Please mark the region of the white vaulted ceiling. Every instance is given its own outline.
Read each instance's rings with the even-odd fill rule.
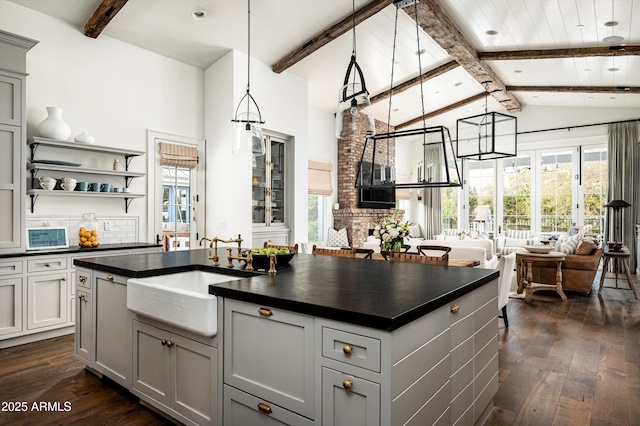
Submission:
[[[612,35],[624,37],[622,44],[640,46],[640,0],[437,0],[438,4],[477,52],[492,52],[542,49],[609,47],[602,39]],[[241,0],[130,0],[101,33],[114,38],[204,69],[209,66],[231,49],[247,52],[247,25],[246,2]],[[331,25],[350,15],[352,5],[350,0],[253,0],[252,5],[251,56],[268,64],[273,64]],[[551,59],[491,60],[486,61],[506,86],[577,86],[640,87],[640,55]],[[309,81],[309,99],[313,106],[329,111],[334,111],[352,48],[352,34],[350,30],[286,70]],[[357,60],[364,72],[368,89],[374,95],[387,90],[390,85],[395,7],[390,5],[357,26]],[[608,93],[531,91],[527,89],[512,91],[521,105],[580,107],[640,108],[640,93]],[[484,88],[460,66],[428,81],[423,85],[425,112],[429,114],[482,92]],[[10,0],[15,3],[62,19],[77,27],[79,33],[102,0]],[[418,75],[418,61],[415,24],[413,18],[400,11],[394,74],[394,84],[402,82]],[[397,125],[421,115],[420,87],[416,86],[393,97],[391,123]],[[452,57],[420,29],[420,44],[426,51],[421,57],[423,72],[452,61]],[[430,118],[427,125],[450,124],[450,118],[484,113],[484,100],[480,99],[442,116]],[[387,98],[374,105],[375,117],[386,122],[390,104]],[[498,102],[489,97],[489,110],[507,112]],[[191,15],[196,10],[206,10],[207,19],[196,20]],[[368,4],[370,0],[355,0],[356,10]],[[608,21],[618,21],[618,26],[605,26]]]

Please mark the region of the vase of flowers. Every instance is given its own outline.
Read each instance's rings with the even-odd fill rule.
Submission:
[[[398,218],[398,209],[391,216],[387,215],[383,216],[378,222],[371,222],[373,229],[373,235],[381,240],[381,249],[384,251],[391,251],[400,252],[404,243],[404,238],[408,235],[411,224],[410,222],[406,222],[402,223]]]

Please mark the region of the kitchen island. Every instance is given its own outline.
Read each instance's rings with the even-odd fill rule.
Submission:
[[[471,424],[482,421],[490,409],[497,386],[497,271],[491,270],[400,263],[297,254],[290,265],[279,269],[276,275],[246,271],[237,264],[233,269],[211,266],[207,250],[75,260],[92,284],[85,287],[94,311],[109,312],[107,316],[88,314],[93,323],[82,330],[82,321],[77,321],[77,355],[92,369],[115,380],[150,405],[187,424],[268,424],[275,420],[288,424],[438,424]],[[218,333],[212,337],[204,337],[126,310],[126,280],[170,274],[192,270],[229,274],[243,279],[209,285],[209,293],[218,297]],[[112,347],[118,336],[99,323],[111,320],[110,327],[122,329],[125,346],[102,357],[98,348]],[[104,293],[111,306],[99,308],[99,299]],[[162,351],[157,353],[149,349],[156,339]],[[115,293],[99,290],[120,283]],[[164,362],[167,374],[153,374]],[[220,249],[221,264],[226,264],[226,250]],[[104,337],[94,335],[102,327]],[[200,389],[189,394],[187,388]]]

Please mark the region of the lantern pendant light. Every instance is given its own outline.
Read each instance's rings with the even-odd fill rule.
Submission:
[[[246,92],[240,101],[236,110],[235,117],[232,121],[235,125],[232,151],[234,155],[245,156],[260,156],[265,154],[266,150],[262,129],[263,122],[258,105],[250,93],[250,63],[251,59],[250,46],[250,0],[247,0],[248,32],[247,67],[247,81]]]
[[[345,139],[357,133],[357,118],[359,111],[366,116],[366,120],[361,120],[367,134],[375,135],[375,125],[372,108],[370,100],[370,95],[366,87],[365,80],[361,69],[356,60],[355,7],[355,0],[352,0],[353,18],[353,48],[351,58],[346,73],[343,84],[338,93],[339,97],[338,107],[336,112],[335,133],[336,138],[341,139]],[[359,83],[355,78],[359,78]]]

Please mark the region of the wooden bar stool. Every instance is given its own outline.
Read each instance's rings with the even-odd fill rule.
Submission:
[[[611,288],[625,290],[631,290],[633,293],[635,298],[638,299],[638,297],[634,286],[633,279],[630,273],[627,259],[630,257],[630,252],[626,246],[622,246],[622,251],[611,251],[606,245],[603,252],[604,263],[602,268],[602,272],[598,294],[600,295],[603,288]],[[618,287],[618,264],[615,265],[615,286],[604,286],[604,283],[607,269],[610,259],[621,260],[627,280],[629,284],[629,288]]]

